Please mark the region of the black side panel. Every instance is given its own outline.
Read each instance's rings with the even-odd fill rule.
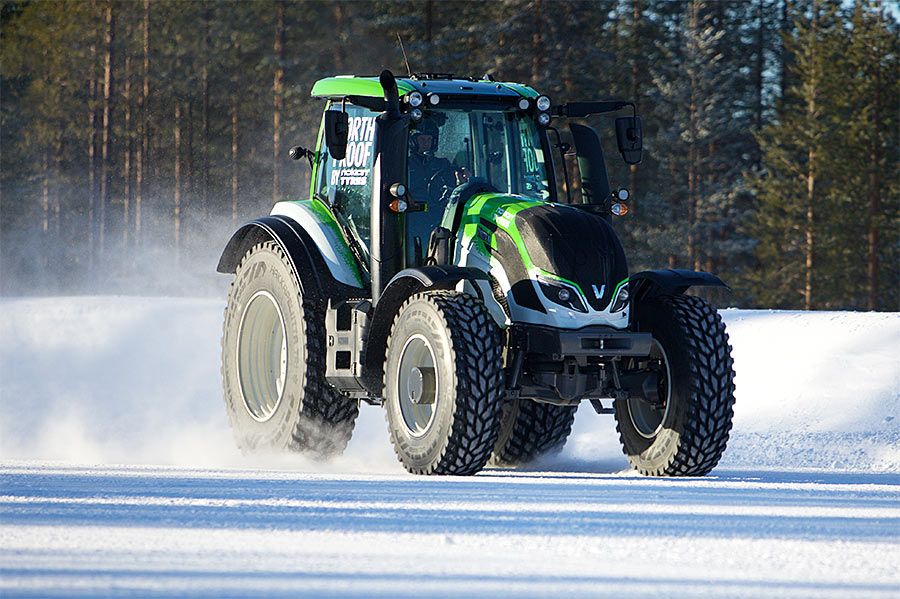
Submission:
[[[389,189],[395,183],[406,183],[406,147],[408,132],[408,116],[397,114],[392,116],[390,111],[378,116],[376,120],[377,132],[377,153],[376,163],[380,168],[377,180],[380,186],[373,190],[373,200],[370,220],[371,234],[371,267],[370,272],[373,304],[377,303],[382,292],[392,277],[403,268],[404,259],[402,246],[403,230],[399,215],[388,209],[392,198]]]
[[[450,196],[444,213],[452,213],[452,225],[450,229],[454,234],[459,231],[463,212],[466,204],[475,195],[481,193],[497,193],[498,190],[485,179],[478,177],[473,177],[468,181],[454,189]],[[453,240],[450,241],[452,246]]]
[[[629,275],[623,248],[611,225],[604,218],[572,207],[559,205],[542,205],[520,211],[516,216],[516,224],[532,261],[538,268],[575,282],[580,286],[591,306],[596,310],[604,310],[611,300],[615,285]]]
[[[502,265],[510,283],[513,298],[518,305],[543,313],[547,313],[537,294],[525,268],[516,245],[505,231],[497,229],[494,233],[495,239],[498,247],[495,251],[492,247],[490,250],[493,255]]]
[[[571,123],[569,126],[576,149],[577,159],[582,181],[582,192],[585,203],[603,206],[608,209],[606,205],[611,192],[604,156],[600,139],[595,130],[587,126]]]
[[[472,280],[490,280],[489,275],[475,268],[450,265],[431,265],[421,267],[405,269],[397,274],[390,282],[388,287],[406,277],[414,278],[425,287],[445,288],[449,285],[453,286],[461,280],[465,279]]]

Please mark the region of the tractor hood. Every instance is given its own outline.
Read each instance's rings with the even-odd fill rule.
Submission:
[[[540,201],[513,195],[482,193],[473,196],[465,203],[459,225],[457,262],[477,267],[484,262],[507,296],[512,320],[547,323],[548,317],[557,327],[576,328],[590,324],[606,324],[620,328],[627,324],[627,305],[613,313],[614,300],[627,279],[628,273],[624,251],[612,227],[605,219],[574,206]]]

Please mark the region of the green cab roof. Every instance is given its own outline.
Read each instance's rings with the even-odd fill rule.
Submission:
[[[523,97],[532,98],[539,94],[532,88],[518,83],[498,82],[484,80],[474,81],[467,79],[431,79],[397,78],[398,91],[402,95],[415,91],[423,93],[435,93],[441,96],[457,95],[464,96]],[[377,77],[334,76],[318,80],[314,85],[311,92],[311,97],[335,99],[348,96],[383,97],[384,93]]]

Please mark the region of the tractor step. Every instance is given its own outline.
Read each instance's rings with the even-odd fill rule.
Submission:
[[[342,392],[352,397],[368,393],[362,382],[362,350],[364,346],[365,334],[371,303],[367,300],[341,301],[333,306],[330,300],[326,313],[326,381]]]

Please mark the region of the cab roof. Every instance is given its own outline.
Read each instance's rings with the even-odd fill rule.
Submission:
[[[456,78],[449,76],[420,76],[414,75],[408,78],[397,78],[398,91],[402,95],[415,91],[422,93],[435,93],[441,96],[472,96],[500,98],[505,97],[522,97],[531,98],[539,94],[531,87],[516,83]],[[384,94],[378,77],[358,76],[335,76],[318,80],[314,85],[311,92],[311,97],[333,99],[353,96],[383,98]]]

